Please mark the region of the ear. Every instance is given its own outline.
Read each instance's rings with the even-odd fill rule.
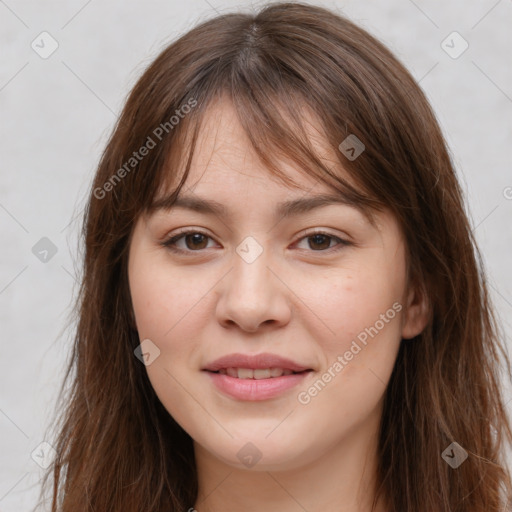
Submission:
[[[401,334],[403,339],[411,339],[420,334],[427,325],[429,317],[429,303],[426,291],[423,286],[411,286],[408,294],[406,306],[402,321],[402,332]]]

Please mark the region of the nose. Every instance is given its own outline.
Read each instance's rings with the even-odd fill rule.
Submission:
[[[279,276],[279,272],[275,269],[267,256],[269,250],[264,250],[254,261],[248,262],[236,252],[233,255],[233,266],[231,270],[219,284],[217,288],[219,298],[216,307],[217,320],[223,327],[230,328],[237,326],[244,331],[253,333],[263,329],[281,327],[287,324],[291,318],[290,295],[290,290]]]

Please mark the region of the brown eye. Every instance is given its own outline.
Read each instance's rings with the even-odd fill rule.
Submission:
[[[177,252],[195,252],[207,248],[208,241],[210,237],[204,233],[197,231],[187,231],[174,236],[162,243],[163,246]],[[177,244],[183,239],[186,247],[179,247]]]
[[[186,231],[173,236],[168,240],[161,243],[161,245],[175,252],[180,253],[200,252],[208,247],[208,241],[213,239],[205,233],[198,231]],[[299,242],[308,240],[306,251],[321,252],[333,252],[342,249],[343,247],[351,245],[351,242],[330,234],[322,232],[315,232],[302,237]],[[337,243],[332,246],[331,243],[334,239]],[[181,243],[181,247],[177,244]]]
[[[353,245],[348,241],[340,238],[331,234],[323,232],[313,232],[300,239],[298,243],[307,240],[307,247],[303,250],[307,250],[315,252],[332,252],[337,251],[346,246]],[[335,245],[330,245],[333,240],[337,242]]]
[[[188,249],[202,249],[206,247],[207,243],[207,237],[201,233],[194,233],[190,234],[185,234],[185,243]],[[205,243],[206,240],[206,245]]]
[[[307,237],[309,241],[310,239],[309,247],[316,250],[317,249],[322,250],[330,248],[330,242],[333,237],[328,236],[323,234],[316,234],[311,236]]]

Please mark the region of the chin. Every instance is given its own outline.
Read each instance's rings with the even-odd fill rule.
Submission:
[[[305,433],[291,437],[283,430],[281,437],[275,432],[271,434],[271,438],[261,434],[251,437],[245,436],[227,440],[222,445],[216,444],[202,445],[202,449],[208,451],[211,456],[223,462],[230,467],[251,471],[283,471],[297,469],[317,459],[321,450],[321,446],[304,446],[304,440],[310,438]]]

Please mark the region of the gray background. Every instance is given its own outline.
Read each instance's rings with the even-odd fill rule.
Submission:
[[[164,46],[199,21],[237,8],[250,9],[251,3],[219,0],[157,1],[37,1],[0,0],[0,133],[1,153],[0,207],[1,245],[0,290],[1,340],[0,377],[0,512],[29,511],[35,504],[42,470],[30,455],[45,440],[73,331],[66,325],[76,287],[75,277],[78,268],[77,237],[84,200],[101,152],[125,98],[138,76]],[[512,148],[512,68],[509,63],[512,52],[512,0],[484,0],[476,2],[429,0],[358,1],[318,2],[324,6],[339,9],[387,44],[420,82],[434,108],[451,149],[468,202],[471,218],[489,275],[492,295],[506,330],[510,332],[512,305],[512,270],[509,263],[512,250]],[[455,59],[449,56],[441,43],[455,30],[470,44],[467,50]],[[58,251],[43,263],[31,250],[42,237],[47,237]],[[37,37],[45,30],[58,42],[58,49],[45,60],[30,47],[33,40],[41,51],[50,49],[50,40]],[[452,36],[444,43],[454,47],[448,50],[459,54],[463,43]]]

